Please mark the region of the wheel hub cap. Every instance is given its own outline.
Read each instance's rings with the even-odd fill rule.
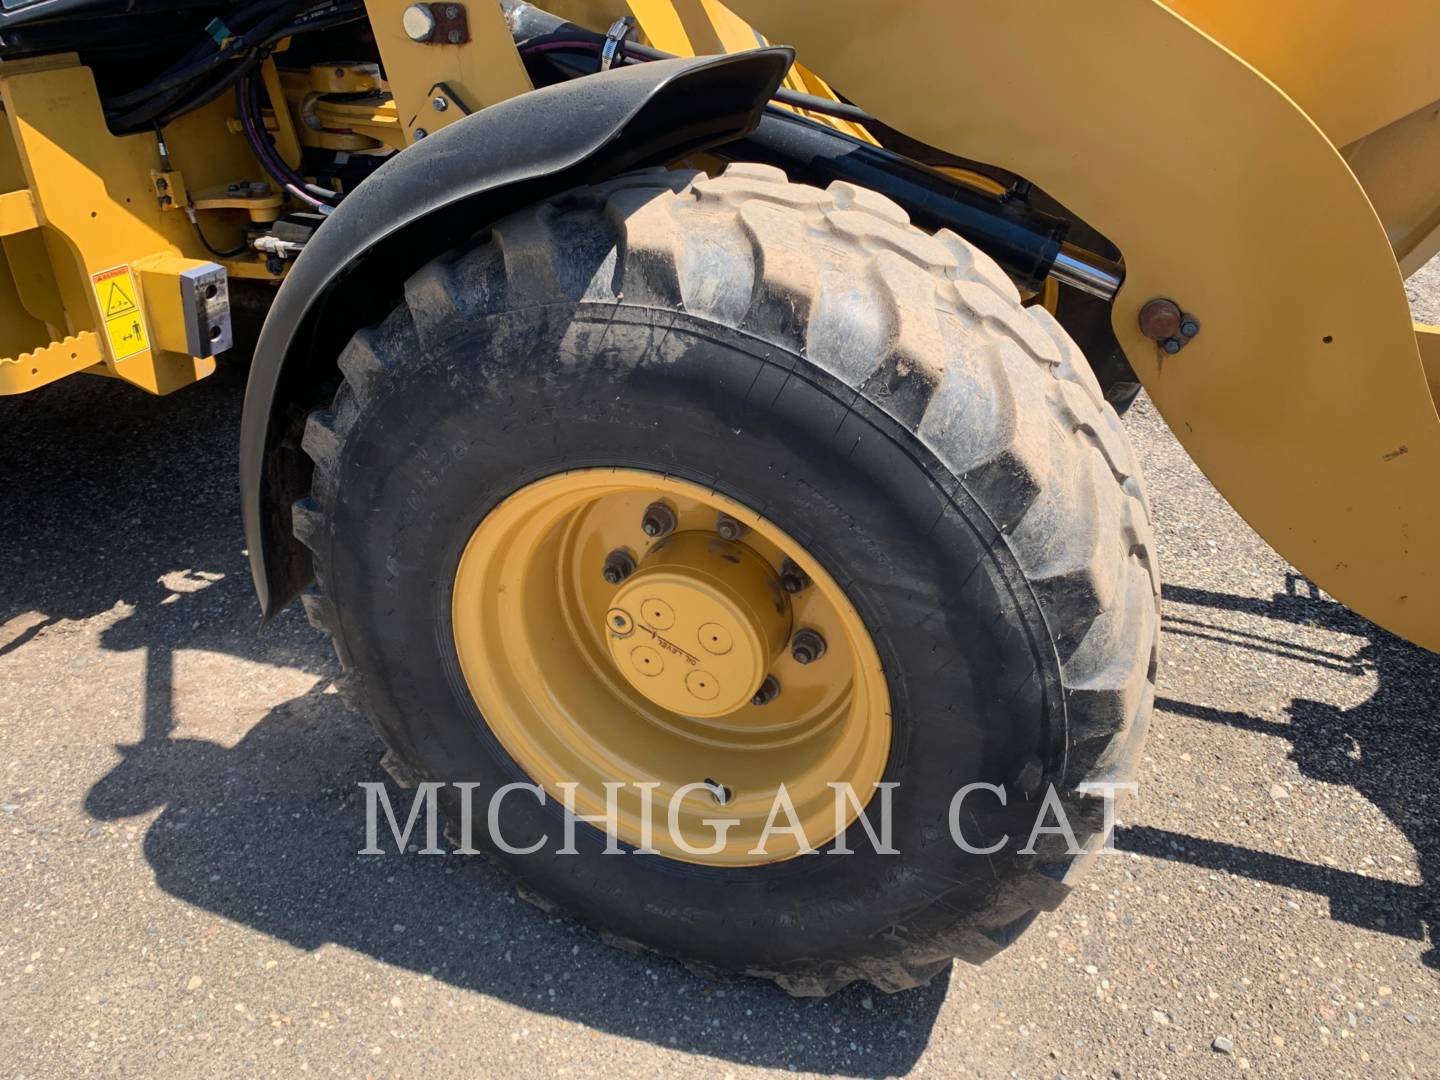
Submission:
[[[693,717],[722,717],[749,704],[790,634],[790,602],[771,567],[744,545],[699,532],[674,535],[655,547],[615,595],[604,621],[610,654],[621,675],[646,698],[665,709]]]

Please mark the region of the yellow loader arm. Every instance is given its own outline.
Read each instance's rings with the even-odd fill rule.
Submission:
[[[1244,6],[1212,0],[1103,0],[1016,5],[1008,0],[911,0],[899,8],[863,0],[731,0],[730,7],[773,41],[783,41],[850,99],[911,137],[1024,174],[1110,238],[1125,255],[1126,280],[1113,309],[1114,330],[1150,396],[1193,458],[1230,502],[1281,554],[1335,597],[1397,634],[1440,651],[1440,426],[1431,390],[1440,380],[1440,338],[1413,326],[1396,253],[1411,267],[1434,251],[1440,221],[1440,179],[1414,170],[1417,160],[1440,161],[1440,95],[1433,43],[1440,39],[1440,7],[1429,0],[1396,0],[1381,18],[1357,0],[1314,6],[1291,0]],[[1143,304],[1171,297],[1201,320],[1202,332],[1180,355],[1168,356],[1138,329]]]

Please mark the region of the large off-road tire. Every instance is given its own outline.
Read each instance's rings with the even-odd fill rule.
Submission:
[[[1082,841],[1096,847],[1101,805],[1081,784],[1127,779],[1137,762],[1152,707],[1158,633],[1158,585],[1148,508],[1131,447],[1083,357],[1047,312],[1026,307],[993,261],[953,234],[925,235],[889,200],[840,182],[823,191],[789,183],[778,169],[740,164],[717,177],[658,169],[624,176],[519,212],[412,276],[397,310],[355,336],[339,361],[345,380],[331,408],[312,416],[303,443],[316,464],[313,492],[294,506],[295,533],[313,552],[319,588],[306,601],[313,620],[334,637],[353,705],[373,718],[393,760],[412,778],[497,786],[526,776],[480,711],[459,669],[450,614],[458,560],[476,527],[511,493],[565,470],[617,467],[687,480],[752,509],[803,546],[840,586],[873,640],[888,686],[894,856],[878,853],[851,827],[851,856],[805,855],[766,865],[705,866],[657,855],[602,856],[602,835],[583,826],[577,855],[564,856],[557,807],[525,798],[505,802],[504,832],[515,847],[549,834],[536,854],[508,855],[477,838],[532,898],[592,923],[605,935],[704,967],[772,978],[791,993],[823,995],[861,978],[888,992],[922,984],[956,957],[982,962],[1065,897],[1076,860],[1049,834],[1033,855],[1020,853],[1046,789],[1056,789]],[[951,797],[977,781],[1005,787],[1008,805],[983,794],[966,799],[963,826],[973,846],[1012,836],[995,855],[967,854],[950,838]]]

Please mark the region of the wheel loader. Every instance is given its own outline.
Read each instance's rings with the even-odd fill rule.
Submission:
[[[824,995],[859,979],[891,992],[922,984],[956,959],[983,962],[1063,899],[1108,828],[1107,796],[1133,778],[1155,697],[1159,580],[1147,492],[1119,417],[1141,387],[1221,494],[1296,568],[1358,613],[1426,648],[1440,648],[1440,332],[1412,324],[1402,281],[1440,249],[1440,5],[1213,0],[1059,2],[794,0],[441,0],[6,0],[1,6],[0,393],[21,394],[82,373],[169,395],[231,361],[230,292],[244,289],[269,307],[250,365],[240,445],[244,535],[264,617],[299,600],[338,650],[348,703],[374,721],[395,778],[436,799],[464,853],[488,854],[535,903],[586,920],[609,938],[703,968],[769,978],[793,994]]]

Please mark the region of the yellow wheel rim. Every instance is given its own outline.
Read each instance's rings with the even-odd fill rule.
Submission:
[[[742,866],[778,862],[827,843],[852,822],[884,774],[891,737],[889,696],[879,656],[860,616],[834,579],[792,538],[753,510],[698,485],[639,470],[585,469],[545,477],[512,494],[482,520],[461,554],[452,595],[452,625],[461,672],[488,726],[512,759],[558,803],[570,799],[577,815],[602,816],[612,800],[616,836],[632,847],[703,865]]]

